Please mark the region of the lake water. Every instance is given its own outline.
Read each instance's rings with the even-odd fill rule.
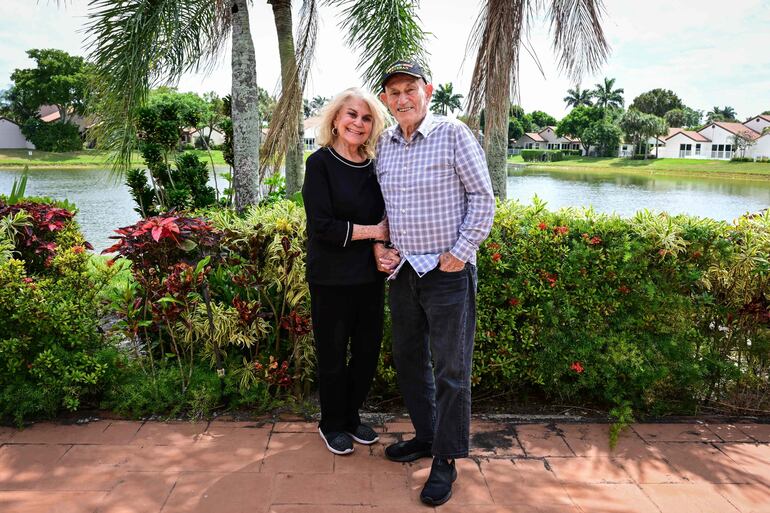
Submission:
[[[598,212],[615,213],[627,217],[644,208],[652,210],[688,214],[730,221],[744,213],[757,211],[770,206],[770,181],[723,178],[699,178],[613,173],[599,173],[571,170],[531,170],[516,168],[508,178],[508,197],[529,204],[535,195],[546,201],[550,210],[571,206],[593,206]],[[132,224],[139,219],[128,191],[121,181],[116,182],[107,170],[91,169],[82,170],[66,169],[45,170],[33,168],[30,172],[27,188],[27,195],[49,196],[58,199],[66,199],[76,204],[79,210],[77,218],[87,239],[100,251],[113,243],[109,237],[116,228]],[[0,194],[9,194],[14,179],[21,177],[21,169],[0,169]],[[220,188],[224,187],[223,180],[219,179]]]
[[[717,177],[696,178],[692,177],[595,172],[576,170],[529,169],[517,166],[510,169],[507,184],[507,197],[529,204],[535,195],[546,202],[549,211],[565,207],[584,207],[593,206],[597,212],[618,214],[623,217],[630,217],[640,210],[665,211],[675,214],[680,213],[728,221],[748,212],[754,212],[770,207],[770,180]]]

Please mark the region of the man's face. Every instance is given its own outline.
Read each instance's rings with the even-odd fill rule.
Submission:
[[[426,84],[422,79],[403,74],[398,74],[388,80],[380,97],[401,127],[415,127],[426,116],[433,89],[432,84]]]

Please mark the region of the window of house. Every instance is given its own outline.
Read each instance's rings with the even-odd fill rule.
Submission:
[[[699,143],[695,145],[695,155],[700,155],[701,153],[701,143],[700,145]]]

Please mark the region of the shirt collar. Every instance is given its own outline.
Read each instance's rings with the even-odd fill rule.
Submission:
[[[429,109],[426,115],[415,131],[415,133],[420,133],[426,139],[435,129],[438,125],[438,121]],[[405,141],[401,127],[397,124],[396,124],[391,135],[391,140],[396,141]]]

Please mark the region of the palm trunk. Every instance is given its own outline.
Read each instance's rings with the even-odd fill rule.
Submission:
[[[507,196],[506,186],[507,178],[507,119],[505,115],[508,111],[509,105],[506,101],[505,109],[500,112],[493,111],[488,100],[486,111],[486,127],[484,141],[488,168],[494,195],[501,200],[505,200]]]
[[[235,190],[235,208],[240,213],[248,206],[258,202],[258,185],[257,181],[259,160],[259,148],[260,130],[257,93],[255,48],[251,36],[248,15],[248,0],[233,0],[231,5],[232,13],[232,101],[231,105],[233,126],[233,186]]]
[[[267,0],[272,6],[278,41],[281,66],[282,88],[282,95],[297,94],[297,91],[289,91],[288,87],[299,87],[291,84],[292,78],[297,72],[297,66],[293,36],[293,26],[291,8],[291,0]],[[298,126],[294,140],[290,142],[287,148],[285,162],[286,194],[288,198],[302,188],[304,163],[303,154],[304,148],[302,140],[303,130],[303,113],[300,107],[297,120]]]

